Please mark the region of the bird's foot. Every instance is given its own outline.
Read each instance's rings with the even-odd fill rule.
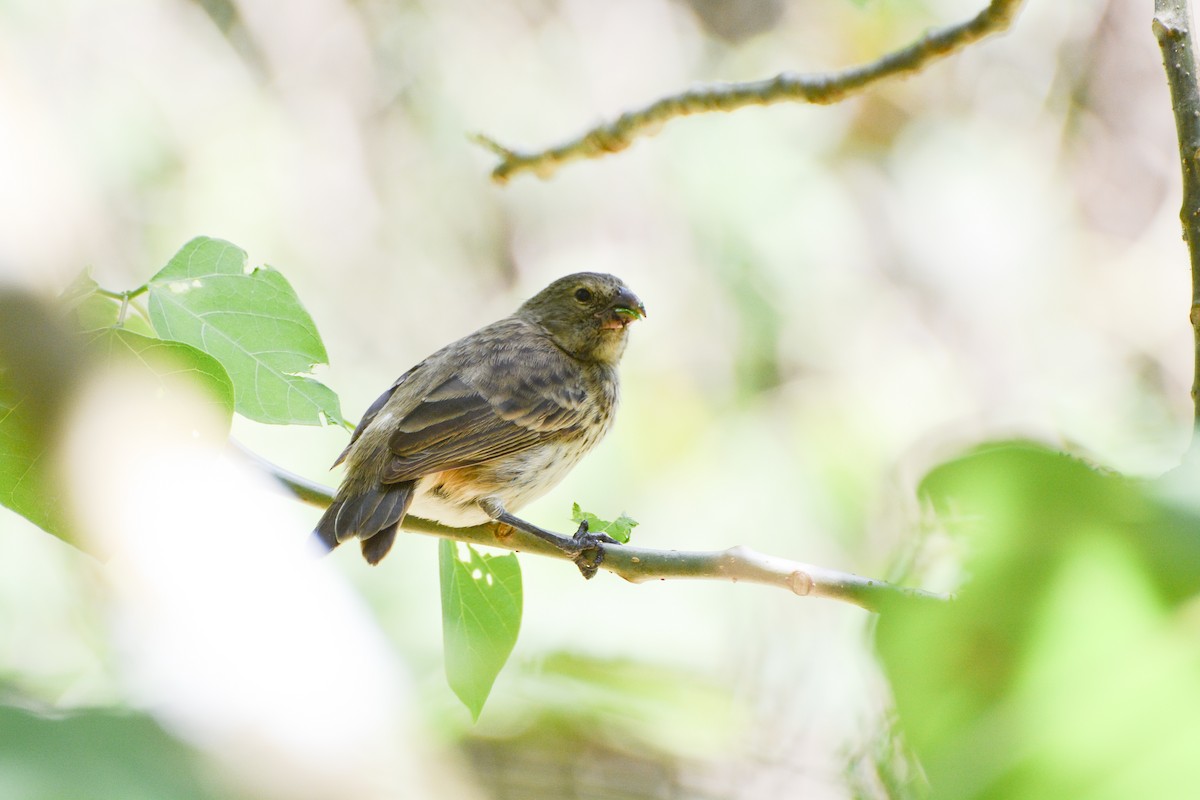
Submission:
[[[604,546],[611,544],[620,544],[617,540],[606,534],[590,534],[586,520],[581,522],[575,534],[569,537],[542,529],[508,513],[500,506],[493,505],[490,507],[485,505],[484,509],[496,522],[527,533],[549,543],[571,558],[586,579],[593,578],[604,559]]]
[[[617,540],[606,534],[593,534],[589,532],[588,524],[585,520],[580,522],[579,528],[571,538],[571,542],[579,549],[573,560],[585,579],[593,578],[604,560],[605,552],[603,544],[620,544]]]

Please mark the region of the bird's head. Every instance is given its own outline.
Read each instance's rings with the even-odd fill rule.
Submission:
[[[522,305],[516,315],[545,327],[559,347],[575,357],[585,361],[615,365],[625,349],[628,324],[647,315],[643,304],[618,277],[599,273],[577,273],[558,279]]]

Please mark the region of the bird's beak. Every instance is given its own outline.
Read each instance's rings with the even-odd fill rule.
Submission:
[[[615,298],[609,314],[602,316],[601,327],[607,329],[622,329],[632,322],[646,316],[646,310],[641,301],[629,289],[622,289]]]

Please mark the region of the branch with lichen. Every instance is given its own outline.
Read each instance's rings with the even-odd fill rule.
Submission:
[[[530,172],[544,178],[568,162],[594,158],[626,149],[637,139],[647,135],[674,118],[709,112],[728,112],[748,106],[790,102],[829,104],[838,102],[885,78],[915,73],[934,61],[947,56],[987,36],[1006,30],[1018,12],[1022,0],[992,0],[987,7],[966,21],[932,30],[915,41],[872,62],[833,72],[802,75],[787,72],[761,81],[700,86],[656,101],[642,108],[624,113],[616,119],[599,125],[579,136],[558,146],[536,151],[521,151],[509,148],[481,134],[474,139],[497,155],[501,161],[492,171],[493,180],[502,183],[521,173]]]
[[[1192,15],[1188,0],[1156,0],[1152,27],[1162,53],[1175,117],[1182,173],[1183,198],[1180,215],[1184,237],[1189,250],[1192,278],[1192,295],[1190,318],[1194,334],[1194,378],[1191,392],[1194,406],[1194,424],[1200,424],[1200,87],[1197,76],[1197,66],[1191,37]]]
[[[801,596],[823,597],[847,602],[875,612],[903,604],[944,602],[950,598],[943,595],[894,585],[886,582],[765,554],[740,545],[719,551],[658,550],[628,545],[608,545],[601,568],[634,583],[668,579],[692,579],[755,583],[777,587]],[[457,528],[409,515],[401,525],[406,530],[481,545],[531,553],[570,561],[571,557],[550,543],[498,523]],[[333,492],[326,487],[283,469],[252,452],[241,448],[243,455],[268,474],[297,499],[324,509],[332,502]]]

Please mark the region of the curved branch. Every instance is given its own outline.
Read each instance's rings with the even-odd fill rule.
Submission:
[[[1194,378],[1191,392],[1194,408],[1194,426],[1200,423],[1200,87],[1197,82],[1197,66],[1191,37],[1192,15],[1187,0],[1156,0],[1152,27],[1163,56],[1177,129],[1178,144],[1181,160],[1183,195],[1180,216],[1189,252],[1192,277],[1192,297],[1190,318],[1194,334]]]
[[[475,140],[495,153],[501,160],[491,173],[494,180],[502,184],[519,173],[530,172],[544,178],[566,163],[621,151],[674,118],[713,111],[729,112],[750,105],[766,105],[781,102],[833,104],[883,78],[917,72],[929,63],[949,55],[984,37],[1007,29],[1018,12],[1022,0],[991,0],[988,6],[969,20],[930,31],[917,40],[872,62],[834,72],[803,75],[783,73],[773,78],[754,82],[718,84],[698,87],[660,99],[640,109],[624,113],[615,120],[598,125],[580,136],[556,147],[524,152],[508,148],[483,135],[474,136]]]
[[[948,596],[894,585],[886,582],[768,555],[740,546],[718,551],[661,550],[623,545],[606,547],[602,568],[634,583],[668,579],[694,579],[757,583],[784,589],[800,596],[824,597],[848,602],[874,612],[901,604],[945,602]],[[429,520],[408,516],[401,525],[405,530],[509,550],[528,552],[569,561],[570,557],[548,542],[495,522],[466,528],[454,528]],[[328,506],[334,495],[330,489],[281,468],[238,445],[239,451],[254,464],[268,473],[286,490],[300,500],[321,507]]]

